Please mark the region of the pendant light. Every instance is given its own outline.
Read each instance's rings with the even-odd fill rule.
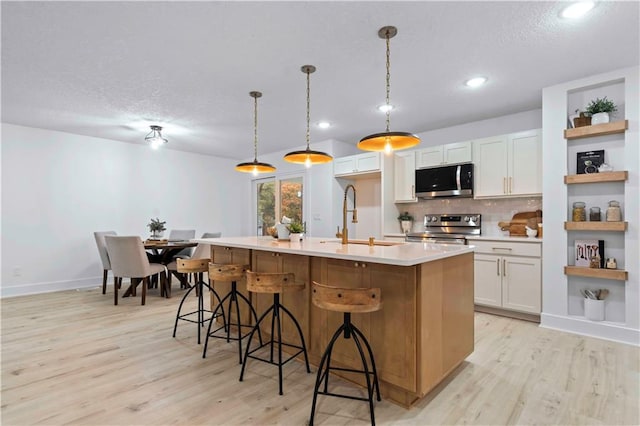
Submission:
[[[315,65],[305,65],[301,67],[301,71],[307,75],[307,89],[306,112],[306,150],[293,151],[285,155],[284,159],[288,162],[299,164],[305,164],[308,168],[313,164],[322,164],[330,162],[333,160],[332,156],[323,152],[311,150],[309,145],[310,143],[310,74],[316,71]]]
[[[420,138],[416,135],[408,132],[390,131],[390,113],[392,108],[386,108],[386,131],[380,133],[372,134],[361,139],[358,144],[358,148],[366,151],[385,151],[387,154],[394,150],[401,150],[415,146],[420,143]],[[390,105],[390,39],[397,34],[397,28],[392,26],[385,26],[378,31],[378,36],[386,41],[386,105]]]
[[[257,91],[250,91],[250,96],[254,98],[254,158],[253,162],[247,162],[236,165],[235,170],[240,172],[251,173],[255,176],[261,173],[273,172],[277,169],[270,164],[257,161],[257,144],[258,140],[257,131],[257,99],[262,96],[262,93]]]
[[[162,137],[161,133],[162,127],[155,125],[150,126],[151,131],[145,136],[145,141],[150,144],[152,149],[158,149],[162,145],[168,143],[168,140]]]

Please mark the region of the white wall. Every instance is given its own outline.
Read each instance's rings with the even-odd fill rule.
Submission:
[[[224,236],[249,235],[250,185],[234,171],[235,161],[167,149],[153,150],[146,146],[26,127],[2,124],[2,266],[0,287],[2,296],[7,296],[101,285],[102,270],[93,235],[94,231],[114,230],[121,235],[138,235],[145,238],[150,234],[146,225],[153,216],[166,221],[168,229],[196,229],[196,233],[221,231]]]

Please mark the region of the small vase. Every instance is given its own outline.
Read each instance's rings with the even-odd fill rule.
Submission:
[[[409,220],[401,220],[400,223],[402,232],[406,234],[407,233],[411,231],[413,222]]]
[[[295,243],[300,242],[302,233],[291,233],[290,232],[289,237],[290,242]]]
[[[606,112],[601,112],[592,115],[591,125],[601,124],[610,122],[610,118],[608,113]]]
[[[163,231],[152,231],[151,239],[161,239],[163,235]]]

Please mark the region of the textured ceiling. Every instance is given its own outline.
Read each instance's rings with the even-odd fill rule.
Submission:
[[[355,144],[362,136],[384,130],[384,115],[375,109],[385,98],[385,42],[376,35],[379,28],[386,25],[398,26],[398,35],[391,40],[391,100],[397,107],[391,116],[391,129],[415,133],[541,107],[541,88],[559,83],[640,63],[639,2],[600,2],[586,19],[576,22],[559,19],[562,2],[90,2],[2,2],[2,122],[142,144],[150,124],[164,125],[163,135],[170,140],[167,148],[241,159],[253,156],[253,100],[248,94],[252,89],[264,92],[259,102],[259,154],[304,146],[306,79],[299,66],[313,63],[318,71],[311,75],[311,121],[330,120],[334,125],[329,130],[311,129],[311,143],[331,138]],[[473,90],[462,86],[465,79],[478,74],[490,77],[487,86]]]

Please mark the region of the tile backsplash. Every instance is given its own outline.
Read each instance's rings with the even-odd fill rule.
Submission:
[[[509,222],[516,212],[534,211],[542,208],[542,197],[490,199],[455,198],[450,198],[431,200],[422,200],[415,204],[396,204],[398,213],[408,211],[414,218],[414,231],[421,231],[423,227],[423,218],[425,214],[465,214],[480,213],[482,217],[482,235],[491,236],[508,235],[508,232],[500,230],[497,225],[500,221]]]

